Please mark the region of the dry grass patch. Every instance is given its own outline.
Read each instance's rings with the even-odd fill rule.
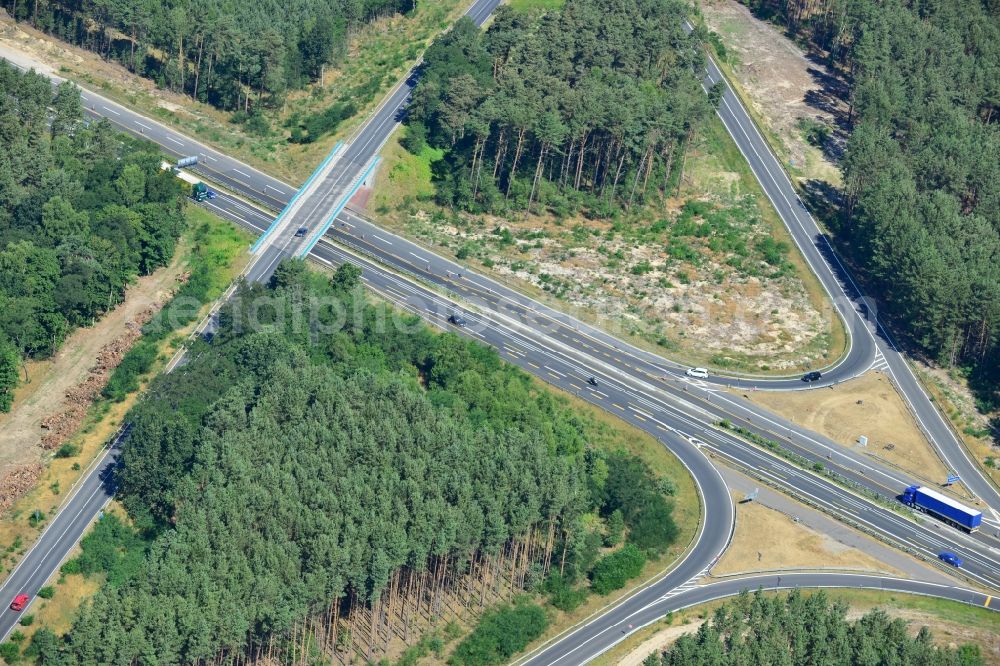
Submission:
[[[716,575],[800,568],[829,568],[889,573],[899,576],[904,574],[865,553],[846,545],[820,532],[795,521],[790,516],[756,502],[736,503],[736,527],[732,542],[720,560],[711,570]],[[733,497],[737,502],[741,497]],[[765,540],[760,535],[768,535]]]
[[[847,448],[859,449],[858,438],[863,435],[868,438],[867,447],[862,450],[866,455],[889,462],[917,478],[936,485],[944,481],[948,471],[920,429],[887,376],[870,370],[864,375],[829,388],[786,392],[757,391],[746,394],[750,400],[795,423],[825,436]]]

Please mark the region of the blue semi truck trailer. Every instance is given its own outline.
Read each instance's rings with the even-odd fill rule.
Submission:
[[[970,508],[932,489],[920,486],[910,486],[904,492],[902,498],[903,503],[932,515],[944,521],[968,532],[972,532],[979,528],[982,518],[982,512]]]

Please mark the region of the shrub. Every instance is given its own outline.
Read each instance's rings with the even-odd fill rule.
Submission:
[[[152,340],[144,339],[134,346],[125,356],[120,364],[115,369],[107,384],[102,391],[102,395],[117,402],[122,401],[130,393],[139,389],[139,378],[150,370],[158,354],[156,346]]]
[[[36,527],[46,519],[46,514],[39,509],[36,509],[29,515],[28,522],[31,527]]]
[[[37,596],[43,599],[52,599],[55,593],[55,588],[50,585],[41,588],[38,592]]]
[[[595,564],[591,572],[591,588],[598,594],[604,594],[622,588],[628,580],[641,574],[646,558],[638,547],[631,543],[625,545],[621,550],[603,557]]]
[[[81,567],[79,558],[74,558],[67,561],[61,566],[60,571],[62,574],[69,575],[77,574],[81,573]]]
[[[589,592],[585,589],[575,589],[569,581],[563,576],[557,573],[553,573],[544,584],[543,589],[549,596],[549,602],[555,607],[566,612],[574,611],[586,598]]]
[[[55,453],[55,458],[67,458],[72,457],[78,454],[80,449],[77,445],[66,442]]]
[[[27,627],[32,625],[34,621],[34,615],[29,614],[21,617],[19,622],[21,626]]]
[[[460,643],[447,663],[453,666],[490,666],[504,662],[544,632],[548,625],[548,620],[543,609],[525,600],[521,600],[512,606],[503,606],[485,613],[474,631]]]
[[[0,657],[8,664],[16,664],[20,659],[20,653],[18,645],[12,642],[5,642],[0,645]]]

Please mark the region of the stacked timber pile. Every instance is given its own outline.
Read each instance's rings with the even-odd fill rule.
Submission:
[[[98,396],[114,370],[121,362],[125,355],[141,336],[142,327],[155,315],[159,307],[149,306],[126,325],[125,333],[102,347],[97,356],[95,365],[91,367],[85,380],[66,391],[65,409],[43,419],[40,426],[47,431],[42,436],[41,446],[47,450],[53,450],[80,427],[90,406]]]
[[[15,467],[0,474],[0,514],[6,512],[15,502],[19,498],[36,484],[45,468],[40,462],[33,464]]]

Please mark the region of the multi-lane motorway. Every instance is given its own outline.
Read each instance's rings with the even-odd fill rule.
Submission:
[[[344,148],[325,163],[262,245],[249,279],[265,280],[281,258],[312,248],[312,257],[335,265],[348,260],[362,266],[365,283],[385,297],[445,328],[449,314],[461,311],[469,324],[459,331],[496,347],[507,359],[544,380],[575,393],[653,434],[680,457],[698,481],[706,516],[694,548],[674,570],[595,620],[559,639],[531,663],[579,663],[621,639],[629,629],[670,609],[670,604],[729,588],[694,585],[728,543],[733,519],[732,499],[705,453],[753,471],[768,482],[929,559],[946,546],[965,554],[970,581],[1000,590],[1000,543],[990,531],[972,537],[935,523],[914,522],[845,489],[821,475],[809,472],[710,425],[723,418],[775,440],[812,460],[820,461],[860,486],[891,496],[912,480],[897,470],[886,469],[704,383],[683,380],[669,361],[626,344],[610,334],[543,305],[376,226],[340,207],[398,123],[413,83],[408,80],[398,85]],[[837,381],[857,375],[877,363],[888,369],[949,465],[960,473],[973,492],[997,508],[996,491],[965,453],[960,443],[924,395],[881,328],[861,314],[860,294],[836,259],[732,91],[727,87],[719,113],[805,256],[821,280],[852,333],[851,352],[824,376],[826,381]],[[294,188],[85,90],[83,99],[89,113],[104,116],[120,127],[159,143],[170,155],[200,155],[199,172],[212,181],[272,209],[283,209],[296,194]],[[12,576],[0,588],[0,600],[23,590],[33,595],[103,505],[110,490],[97,472],[89,474]],[[272,225],[273,216],[238,198],[226,195],[206,203],[228,218],[260,233]],[[983,604],[989,600],[966,590],[902,581],[917,591]],[[837,586],[837,576],[785,577],[784,584]],[[481,25],[496,6],[497,0],[483,0],[472,5],[468,16]],[[798,381],[754,379],[751,383],[777,389],[802,388]],[[0,614],[0,630],[5,637],[14,620],[9,610]],[[855,578],[852,582],[877,587],[879,579]],[[314,235],[332,221],[332,228],[322,240]],[[712,63],[708,75],[709,83],[720,76]],[[752,581],[732,584],[734,588],[758,585]],[[307,227],[308,234],[294,235],[298,227]]]

